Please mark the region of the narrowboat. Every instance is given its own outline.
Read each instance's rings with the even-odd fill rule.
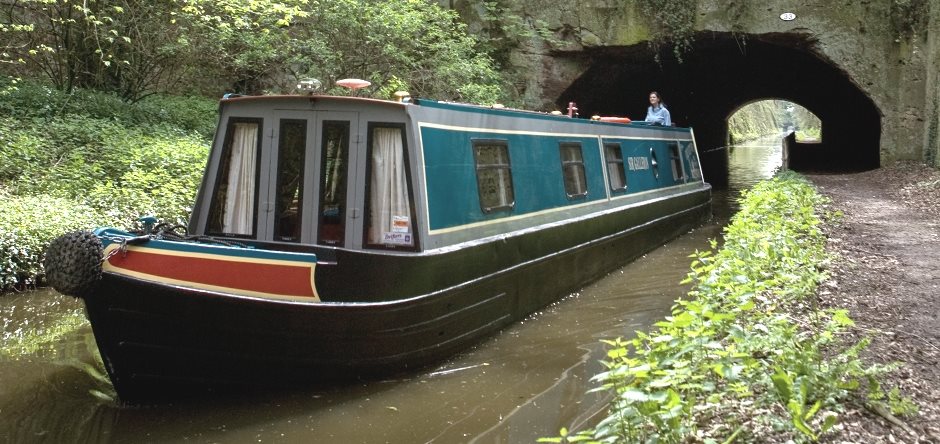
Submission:
[[[415,370],[436,363],[704,222],[711,214],[711,186],[703,180],[692,129],[625,123],[628,119],[599,119],[421,99],[389,100],[317,95],[228,97],[220,101],[219,123],[188,227],[178,233],[161,225],[137,233],[110,228],[64,234],[49,246],[45,261],[48,282],[58,291],[83,298],[101,356],[118,396],[135,404],[208,388],[305,385],[352,378],[370,378]]]

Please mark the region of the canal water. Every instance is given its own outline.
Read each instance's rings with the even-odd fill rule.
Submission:
[[[632,336],[636,330],[645,330],[669,313],[671,305],[688,290],[679,284],[689,270],[691,252],[708,248],[709,239],[717,238],[733,209],[739,191],[772,174],[780,164],[780,137],[746,143],[729,149],[729,190],[714,191],[715,220],[646,255],[435,368],[396,379],[287,392],[255,392],[215,399],[185,400],[166,405],[126,407],[116,403],[80,301],[45,290],[0,297],[0,442],[210,443],[219,442],[452,443],[526,443],[557,434],[560,428],[592,424],[605,411],[606,394],[588,392],[597,385],[590,378],[601,371],[606,348],[600,340]]]

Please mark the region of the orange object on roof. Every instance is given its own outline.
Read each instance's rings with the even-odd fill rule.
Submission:
[[[602,116],[598,120],[602,122],[617,123],[631,123],[631,119],[626,117],[622,117]]]

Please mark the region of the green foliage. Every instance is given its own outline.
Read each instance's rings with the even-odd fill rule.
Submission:
[[[206,121],[214,120],[215,109],[201,116],[190,108],[176,108],[206,102],[182,98],[151,98],[139,105],[127,105],[110,95],[81,92],[66,96],[53,89],[26,84],[14,94],[0,97],[0,109],[9,108],[13,117],[0,121],[0,187],[5,189],[0,219],[0,290],[35,283],[42,272],[40,262],[42,252],[48,242],[64,232],[101,226],[127,227],[141,215],[150,214],[171,223],[186,223],[205,166],[208,140],[190,130],[205,131]],[[22,109],[31,100],[54,106]],[[69,109],[68,113],[61,115],[61,109]],[[109,113],[107,104],[115,105]],[[178,123],[184,130],[171,124]]]
[[[203,170],[208,149],[204,139],[170,131],[142,130],[138,127],[126,127],[113,121],[72,116],[50,121],[43,119],[30,119],[18,121],[20,128],[10,132],[14,143],[0,145],[0,153],[4,158],[0,176],[14,192],[21,195],[42,194],[72,199],[107,214],[115,221],[130,221],[142,214],[153,214],[168,221],[181,222],[185,220]]]
[[[819,140],[821,135],[821,121],[809,110],[797,104],[782,100],[762,100],[747,104],[739,109],[728,118],[728,131],[731,143],[754,139],[767,135],[777,134],[792,127],[796,130],[798,139],[803,140],[812,139]]]
[[[821,139],[821,131],[819,127],[813,127],[803,130],[796,130],[796,140],[801,142],[804,141],[817,141]]]
[[[42,255],[49,241],[65,232],[80,229],[88,229],[98,225],[106,224],[108,220],[88,206],[68,199],[39,195],[28,195],[22,196],[12,195],[0,187],[0,291],[16,287],[35,285],[43,272],[41,265]]]
[[[259,46],[250,44],[255,40],[272,35],[285,35],[292,18],[306,14],[301,8],[307,0],[254,0],[250,2],[234,2],[226,0],[176,0],[157,2],[142,0],[24,0],[12,3],[0,11],[0,36],[5,43],[0,54],[0,66],[5,66],[17,74],[32,75],[41,74],[58,89],[67,92],[80,87],[92,88],[114,92],[124,100],[133,102],[185,79],[207,75],[205,70],[235,62],[229,68],[260,60],[247,54],[257,53]],[[277,53],[271,45],[263,45],[259,47],[265,55]]]
[[[693,40],[698,1],[694,0],[634,0],[639,8],[639,11],[649,25],[650,33],[649,44],[655,55],[656,60],[660,61],[660,53],[666,44],[671,44],[674,57],[680,62],[684,53],[691,49]]]
[[[134,104],[127,103],[115,94],[85,89],[74,89],[66,94],[44,83],[18,81],[0,76],[0,90],[5,90],[0,95],[0,114],[16,118],[33,118],[54,119],[65,116],[79,116],[146,128],[157,127],[168,128],[189,133],[196,133],[204,137],[210,137],[215,129],[217,115],[218,101],[197,97],[154,95]]]
[[[373,88],[358,93],[374,96],[387,93],[394,79],[418,96],[486,103],[503,101],[503,80],[491,57],[479,49],[485,45],[469,35],[455,12],[425,0],[338,0],[326,2],[302,0],[254,0],[246,3],[227,0],[173,0],[162,2],[135,0],[87,0],[80,6],[73,0],[25,0],[0,10],[0,23],[14,23],[0,27],[0,41],[4,41],[0,67],[6,74],[29,78],[44,77],[58,90],[68,93],[79,87],[111,92],[125,102],[137,102],[157,92],[174,89],[190,92],[218,94],[227,91],[250,94],[288,92],[302,77],[320,78],[329,93],[349,94],[348,90],[332,87],[338,78],[357,77],[373,81]]]
[[[890,7],[890,17],[893,25],[899,36],[912,39],[917,37],[919,32],[925,34],[928,28],[929,12],[929,2],[926,0],[891,0]]]
[[[388,99],[387,93],[393,88],[405,88],[414,96],[482,103],[493,103],[502,100],[501,79],[491,58],[476,49],[478,42],[467,33],[466,25],[459,22],[457,14],[434,3],[420,0],[361,1],[355,0],[337,0],[315,4],[309,18],[302,21],[295,31],[291,42],[292,64],[296,78],[311,77],[321,79],[327,93],[345,95],[351,92],[333,85],[336,80],[351,77],[366,79],[373,83],[372,87],[358,93]]]
[[[902,395],[899,389],[895,387],[885,393],[879,384],[874,383],[870,385],[868,397],[869,403],[880,405],[887,408],[891,414],[901,416],[911,416],[916,415],[919,411],[919,407],[908,397]]]
[[[773,100],[763,100],[750,103],[740,108],[728,118],[728,134],[732,143],[755,139],[767,135],[778,134],[786,128],[782,121],[782,111],[785,106],[780,106],[785,102]]]
[[[480,18],[484,24],[483,32],[487,36],[481,43],[493,57],[503,63],[508,63],[511,50],[518,48],[524,40],[536,39],[551,47],[557,47],[564,43],[556,37],[546,21],[528,16],[520,16],[512,11],[513,4],[505,0],[484,0],[481,5],[483,10]]]
[[[116,2],[111,3],[92,0],[81,2],[66,0],[23,0],[11,3],[0,10],[0,34],[3,38],[4,45],[0,54],[0,64],[9,66],[27,65],[35,72],[40,72],[59,89],[68,90],[85,82],[92,82],[103,77],[105,69],[118,61],[112,47],[127,38],[115,24],[116,20],[124,11]]]
[[[308,26],[308,22],[302,22],[320,2],[303,0],[272,1],[268,0],[245,2],[222,0],[197,0],[189,2],[176,2],[179,9],[172,12],[172,23],[186,30],[182,37],[192,49],[187,58],[197,78],[206,70],[217,73],[221,80],[231,82],[235,92],[249,94],[263,93],[272,88],[267,84],[272,79],[287,74],[292,56],[290,51],[292,35]]]
[[[864,365],[857,355],[868,343],[846,344],[840,334],[854,324],[844,310],[819,310],[814,303],[814,291],[824,277],[828,258],[824,248],[825,239],[815,209],[825,201],[805,180],[789,172],[742,193],[741,209],[724,231],[725,244],[719,250],[696,252],[686,283],[693,284],[688,300],[677,300],[670,315],[650,333],[638,332],[633,340],[608,340],[607,370],[593,378],[602,385],[597,389],[614,393],[608,416],[593,429],[554,439],[561,441],[587,440],[597,442],[761,441],[760,433],[781,433],[781,440],[814,441],[832,428],[846,399],[865,396],[861,388],[877,385],[877,376],[892,367]]]

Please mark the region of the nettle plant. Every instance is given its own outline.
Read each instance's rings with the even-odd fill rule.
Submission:
[[[607,370],[593,378],[601,384],[595,391],[611,391],[613,395],[607,417],[591,430],[549,438],[542,442],[718,442],[766,440],[771,433],[782,440],[815,441],[835,425],[846,401],[853,397],[882,394],[877,378],[892,367],[867,365],[857,357],[868,341],[849,344],[840,335],[854,324],[845,310],[823,310],[815,305],[815,289],[826,276],[828,257],[817,211],[826,202],[803,178],[787,172],[742,193],[740,209],[725,230],[725,242],[721,249],[713,239],[711,250],[693,253],[692,269],[683,283],[693,285],[688,299],[678,300],[670,315],[649,333],[637,332],[636,338],[604,341],[610,346],[605,363]]]

